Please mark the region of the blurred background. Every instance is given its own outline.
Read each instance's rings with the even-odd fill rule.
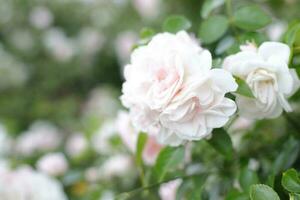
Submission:
[[[112,152],[119,152],[123,149],[120,138],[115,135],[116,129],[114,123],[118,110],[122,109],[119,99],[121,92],[123,66],[128,63],[130,53],[134,46],[138,44],[140,31],[145,27],[150,27],[157,32],[161,31],[162,21],[168,16],[174,14],[182,14],[194,23],[191,32],[197,32],[201,17],[200,12],[204,2],[200,0],[48,0],[0,0],[0,157],[8,158],[15,167],[27,163],[35,168],[39,159],[48,152],[62,152],[67,159],[69,167],[68,171],[57,177],[62,183],[68,196],[72,199],[112,199],[115,193],[131,190],[136,186],[135,174],[130,178],[119,181],[113,181],[114,173],[118,174],[127,173],[126,164],[129,157]],[[233,5],[238,7],[240,4],[257,3],[261,5],[272,14],[274,21],[264,32],[265,36],[278,41],[290,22],[300,18],[300,2],[296,0],[260,0],[246,1],[242,0]],[[125,164],[121,170],[108,167],[111,171],[101,175],[101,181],[97,180],[99,174],[95,166],[106,167],[101,164],[112,158],[109,164],[120,161]],[[128,169],[132,165],[128,161]]]

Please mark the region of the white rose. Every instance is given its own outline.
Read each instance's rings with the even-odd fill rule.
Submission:
[[[138,140],[139,132],[132,124],[130,117],[128,112],[122,111],[120,111],[116,120],[116,126],[121,138],[123,142],[128,148],[128,149],[134,153],[136,152],[137,140]],[[156,141],[155,137],[157,130],[152,130],[148,132],[149,136],[146,143],[144,148],[142,157],[145,162],[145,164],[152,165],[154,164],[159,153],[163,146]]]
[[[34,171],[28,167],[24,167],[13,170],[7,168],[0,170],[0,199],[3,200],[53,200],[66,200],[68,199],[64,193],[62,185],[56,180],[51,178],[44,174]]]
[[[159,195],[161,199],[162,200],[176,200],[176,197],[177,191],[182,182],[182,180],[180,179],[176,179],[171,181],[170,181],[161,185],[159,189]]]
[[[123,95],[121,99],[124,106],[130,109],[130,115],[132,116],[133,124],[139,129],[145,131],[155,128],[159,128],[158,138],[160,142],[174,146],[180,144],[185,140],[198,140],[210,134],[213,128],[218,128],[224,126],[231,115],[235,112],[236,108],[234,101],[224,97],[226,93],[237,90],[237,85],[232,75],[225,70],[221,69],[211,69],[212,65],[212,58],[210,52],[201,48],[184,30],[176,34],[164,33],[154,36],[148,45],[137,48],[132,54],[131,59],[131,63],[125,67],[125,77],[126,81],[123,85]]]
[[[68,163],[63,153],[50,153],[48,154],[47,154],[38,160],[37,165],[37,169],[44,173],[45,173],[52,176],[59,176],[64,174],[68,169]]]
[[[243,46],[242,51],[234,55],[227,57],[224,62],[223,67],[234,75],[237,76],[246,81],[252,91],[255,98],[248,98],[243,96],[237,95],[236,101],[238,105],[240,114],[245,117],[250,118],[262,119],[263,118],[276,118],[282,113],[282,109],[288,112],[292,110],[287,100],[287,98],[293,94],[299,87],[299,80],[295,71],[288,68],[288,62],[290,54],[290,50],[288,46],[284,44],[276,42],[265,42],[258,48],[246,48]]]

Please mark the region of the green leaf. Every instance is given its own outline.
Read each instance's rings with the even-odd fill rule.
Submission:
[[[260,184],[255,184],[257,185],[252,185],[250,191],[250,199],[253,200],[280,200],[280,199],[277,193],[270,187],[266,185]]]
[[[295,193],[291,194],[291,192],[289,195],[290,199],[288,200],[300,200],[300,194],[293,194]]]
[[[226,0],[206,0],[203,5],[201,9],[201,17],[203,18],[207,18],[213,10],[223,5],[225,1]]]
[[[221,40],[220,41],[217,46],[215,50],[215,53],[218,55],[220,55],[227,51],[228,49],[234,45],[236,41],[235,40],[232,36],[228,36],[226,37],[225,37]]]
[[[199,33],[199,37],[203,43],[208,44],[212,43],[216,41],[222,37],[224,35],[228,28],[228,21],[226,17],[219,15],[215,16],[212,16],[203,21],[201,25],[200,26]]]
[[[290,47],[293,47],[296,42],[299,42],[300,45],[300,23],[296,23],[292,25],[291,25],[287,31],[284,36],[284,40],[286,44],[287,43]]]
[[[233,189],[235,190],[230,191],[227,195],[225,199],[226,200],[249,200],[249,198],[247,194],[239,192],[237,189]]]
[[[153,168],[153,172],[159,182],[163,180],[167,172],[171,169],[175,169],[176,166],[183,161],[184,157],[184,148],[182,147],[176,147],[178,148],[170,147],[165,147],[165,148],[161,150],[160,154],[158,156],[155,164]]]
[[[260,7],[255,5],[250,5],[252,6],[246,6],[239,9],[235,12],[233,16],[234,18],[234,24],[238,27],[245,30],[249,31],[253,31],[264,27],[270,23],[271,21],[271,17],[267,14]]]
[[[202,174],[200,175],[196,175],[192,177],[189,179],[184,180],[179,187],[176,194],[176,200],[180,200],[184,199],[189,200],[200,200],[202,195],[202,190],[208,174]]]
[[[241,171],[239,177],[239,181],[240,185],[245,192],[248,192],[250,188],[250,186],[254,184],[258,184],[259,182],[258,176],[257,175],[255,171],[251,170],[246,167],[244,167]]]
[[[288,191],[294,193],[300,193],[300,180],[297,171],[294,169],[290,169],[283,173],[282,180],[281,182],[283,187]]]
[[[272,174],[276,174],[275,175],[282,171],[287,169],[294,163],[297,158],[299,151],[299,143],[292,137],[290,137],[284,144],[281,152],[280,153],[277,157],[273,165],[272,172]]]
[[[220,153],[226,157],[226,159],[232,159],[234,150],[233,147],[231,139],[227,132],[223,129],[221,128],[217,128],[219,129],[214,129],[212,135],[211,139],[208,140],[208,143]]]
[[[138,139],[136,147],[136,162],[138,166],[141,166],[142,164],[142,156],[145,145],[147,141],[147,134],[143,133],[140,133],[138,137]]]
[[[178,15],[173,15],[175,16],[171,16],[166,19],[163,24],[163,30],[167,32],[175,33],[181,30],[186,30],[190,28],[192,24],[191,23],[186,17]]]
[[[153,29],[145,27],[146,28],[143,28],[140,32],[140,38],[143,39],[148,39],[155,35],[155,31]]]
[[[251,98],[254,98],[254,96],[252,92],[252,91],[248,85],[244,80],[239,78],[240,77],[235,77],[236,81],[238,85],[238,88],[237,91],[234,93],[238,93],[237,94]]]
[[[245,33],[241,35],[240,36],[239,41],[240,39],[241,44],[245,44],[247,42],[252,42],[258,45],[259,45],[265,41],[268,40],[267,36],[265,34],[256,32],[248,32],[246,33]]]

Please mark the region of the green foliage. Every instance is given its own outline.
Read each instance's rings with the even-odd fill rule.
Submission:
[[[231,191],[227,194],[227,195],[225,199],[226,200],[249,200],[249,195],[244,193],[239,192],[239,191],[235,189]]]
[[[288,191],[294,193],[300,193],[300,181],[298,173],[295,169],[290,169],[283,173],[282,180],[282,186]]]
[[[271,21],[271,17],[262,9],[259,6],[253,5],[249,6],[247,6],[239,8],[239,9],[234,12],[234,24],[238,27],[245,30],[249,31],[253,31],[264,27],[270,23]]]
[[[279,155],[278,154],[272,168],[273,174],[277,174],[282,171],[287,169],[292,166],[293,162],[294,163],[298,156],[299,150],[299,142],[292,137],[290,137],[283,145],[282,149]]]
[[[138,139],[136,147],[136,162],[138,166],[141,166],[142,164],[142,156],[145,145],[147,141],[148,135],[145,133],[140,133],[138,137]]]
[[[206,18],[210,15],[213,10],[221,6],[225,3],[225,0],[205,0],[205,1],[202,7],[201,12],[201,16],[202,18]]]
[[[226,17],[219,15],[215,16],[212,16],[202,22],[200,26],[199,33],[198,32],[199,37],[203,43],[208,44],[212,43],[216,41],[222,37],[224,35],[228,28],[228,21]]]
[[[254,96],[251,89],[250,88],[247,83],[243,80],[237,77],[235,77],[236,81],[238,85],[238,89],[237,89],[236,93],[243,96],[251,98],[254,98]]]
[[[191,23],[186,17],[178,15],[173,15],[175,16],[171,16],[166,19],[163,24],[163,31],[174,33],[175,33],[181,30],[185,30],[189,29],[192,25]]]
[[[212,136],[207,142],[227,159],[229,159],[229,160],[233,158],[234,149],[233,148],[231,139],[227,132],[224,129],[220,128],[218,129],[214,129]]]
[[[256,172],[248,169],[249,168],[244,167],[241,171],[239,177],[239,182],[241,187],[245,192],[249,192],[250,186],[254,184],[258,184],[259,182],[258,176],[257,176]]]
[[[255,184],[257,185],[252,185],[250,191],[250,199],[253,200],[280,200],[280,199],[277,193],[270,187],[266,185],[260,184]]]
[[[171,147],[165,147],[165,148],[161,150],[160,154],[158,156],[155,164],[153,168],[153,173],[155,176],[157,181],[159,182],[163,180],[168,171],[176,169],[176,165],[177,167],[183,161],[184,157],[184,148],[182,147],[175,147],[177,148]]]
[[[296,45],[300,46],[300,23],[295,23],[291,25],[288,29],[286,33],[285,32],[284,40],[290,47],[294,47],[292,46]]]

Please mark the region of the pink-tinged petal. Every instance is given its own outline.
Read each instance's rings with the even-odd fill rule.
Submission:
[[[221,90],[224,94],[228,92],[233,92],[237,90],[238,86],[235,80],[231,74],[227,71],[223,69],[213,69],[210,71],[211,77],[211,78],[213,81],[214,85],[215,85],[219,88],[220,92]]]
[[[222,102],[214,107],[207,111],[205,111],[206,125],[211,128],[219,128],[223,126],[229,121],[229,117],[234,114],[237,108],[235,102],[230,99],[226,98],[224,98]]]
[[[286,63],[288,63],[290,55],[290,49],[288,45],[282,43],[276,42],[264,42],[258,49],[258,54],[264,58],[266,60],[267,60],[271,57],[275,57],[279,58]]]

